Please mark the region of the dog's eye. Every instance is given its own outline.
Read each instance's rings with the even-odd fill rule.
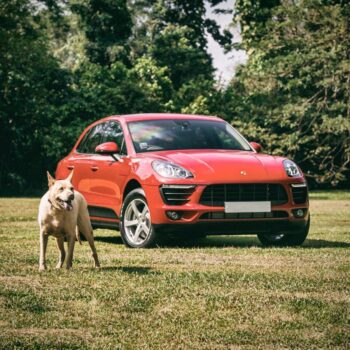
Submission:
[[[74,188],[72,187],[69,189],[72,191],[74,191]]]
[[[59,190],[60,191],[62,192],[64,189],[63,187],[60,187]]]

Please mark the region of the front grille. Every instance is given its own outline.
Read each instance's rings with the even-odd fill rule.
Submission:
[[[308,196],[308,191],[306,185],[303,186],[299,185],[293,185],[292,183],[292,190],[293,200],[295,204],[301,204],[307,202]]]
[[[288,202],[288,196],[283,186],[279,184],[262,184],[226,184],[210,185],[205,188],[200,199],[200,204],[211,206],[224,206],[224,202],[254,201],[271,201],[271,205],[280,205]]]
[[[200,220],[217,220],[224,219],[222,220],[233,219],[256,219],[277,218],[288,218],[288,213],[284,211],[274,211],[270,212],[263,212],[255,213],[257,212],[245,213],[236,213],[214,212],[210,212],[203,214],[200,216]]]
[[[180,205],[184,204],[188,202],[190,197],[194,191],[196,187],[195,185],[163,185],[160,189],[161,194],[163,199],[166,204],[173,205]]]

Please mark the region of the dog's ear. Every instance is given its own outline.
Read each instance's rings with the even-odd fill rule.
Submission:
[[[54,184],[56,180],[52,177],[48,171],[47,170],[48,185],[50,188],[53,184],[54,186]]]
[[[66,179],[67,180],[70,182],[71,182],[73,175],[74,171],[73,169]]]

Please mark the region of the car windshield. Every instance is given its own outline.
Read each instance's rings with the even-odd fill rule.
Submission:
[[[164,120],[150,120],[133,122],[129,122],[128,125],[136,152],[138,153],[165,150],[207,149],[240,150],[251,151],[252,149],[239,133],[232,128],[228,123],[219,121],[198,120],[190,119],[168,119]]]

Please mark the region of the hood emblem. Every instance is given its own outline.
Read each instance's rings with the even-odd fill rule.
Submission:
[[[247,175],[247,172],[244,170],[243,170],[239,173],[243,176]]]

